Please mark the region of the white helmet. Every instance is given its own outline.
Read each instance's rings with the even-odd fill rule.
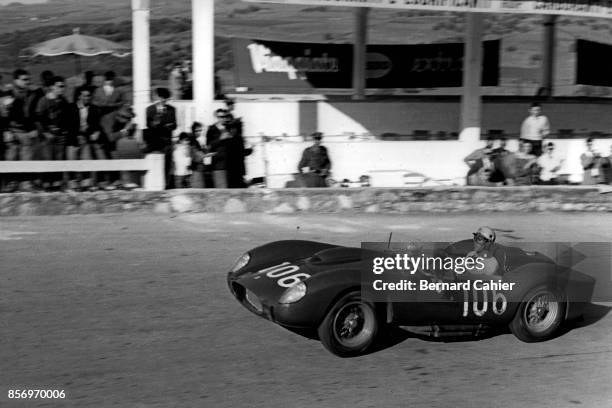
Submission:
[[[477,231],[478,232],[473,233],[474,237],[474,239],[477,239],[477,237],[483,237],[486,242],[491,243],[495,242],[496,236],[496,235],[493,229],[489,227],[485,226],[481,226]]]

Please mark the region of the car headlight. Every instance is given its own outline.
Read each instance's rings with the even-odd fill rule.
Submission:
[[[297,302],[305,296],[307,289],[305,282],[300,282],[285,290],[285,291],[279,299],[279,303],[284,304],[288,304]]]
[[[248,252],[239,257],[238,259],[234,265],[231,270],[231,272],[237,272],[248,264],[250,260],[250,255]]]

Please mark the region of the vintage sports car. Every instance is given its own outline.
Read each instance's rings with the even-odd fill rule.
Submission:
[[[515,336],[525,342],[545,341],[558,334],[563,322],[581,316],[584,307],[590,301],[595,281],[592,277],[557,264],[551,259],[538,252],[527,252],[521,249],[497,244],[495,253],[499,266],[499,275],[488,277],[497,282],[513,282],[512,290],[461,289],[404,291],[399,299],[391,295],[386,299],[372,289],[372,282],[364,278],[364,271],[371,271],[372,259],[386,253],[367,249],[346,247],[304,240],[286,240],[269,243],[251,250],[240,257],[227,276],[230,291],[241,304],[253,313],[294,331],[312,330],[329,351],[343,358],[367,353],[387,326],[429,327],[433,336],[443,332],[466,332],[466,327],[476,334],[490,328],[508,327]],[[475,281],[469,274],[419,269],[410,276],[410,280],[434,283]],[[439,254],[455,257],[467,254],[472,246],[472,240],[467,240],[434,249]],[[395,279],[391,274],[384,278],[390,282]]]

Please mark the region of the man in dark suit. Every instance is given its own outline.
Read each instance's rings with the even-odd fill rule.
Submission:
[[[172,133],[177,128],[175,108],[167,103],[170,96],[170,91],[166,88],[156,88],[157,101],[146,109],[146,120],[147,128],[144,135],[144,139],[147,152],[156,152],[165,154],[165,170],[167,185],[170,189],[172,162]]]
[[[106,159],[107,157],[105,146],[101,133],[100,122],[100,112],[98,108],[91,104],[92,94],[90,90],[84,87],[79,89],[75,95],[76,102],[69,105],[68,112],[69,119],[68,120],[70,127],[66,144],[66,156],[68,160],[77,160]],[[73,181],[71,176],[71,188],[80,188],[76,184],[82,182],[85,175],[80,173],[76,175],[77,181]],[[83,187],[91,185],[91,181],[82,184]],[[91,176],[95,179],[95,173]]]

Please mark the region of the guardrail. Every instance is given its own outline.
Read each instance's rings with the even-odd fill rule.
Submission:
[[[143,186],[144,190],[149,191],[161,191],[165,189],[164,154],[149,154],[143,159],[123,159],[101,160],[69,160],[47,161],[0,161],[0,174],[5,173],[41,173],[74,172],[117,171],[144,171]]]

